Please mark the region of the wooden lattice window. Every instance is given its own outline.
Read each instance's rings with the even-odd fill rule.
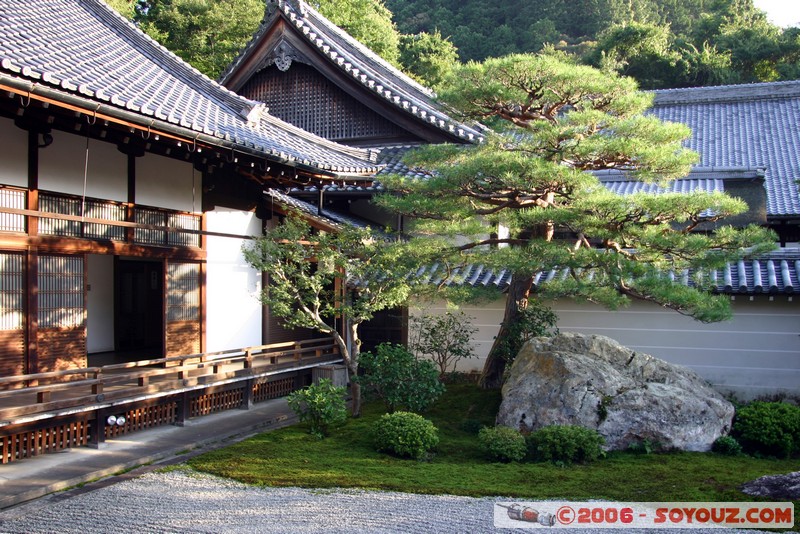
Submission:
[[[134,235],[134,240],[138,243],[167,246],[188,246],[199,247],[200,241],[198,232],[200,228],[200,216],[186,213],[169,212],[162,210],[143,208],[137,208],[135,212],[135,221],[140,224],[172,229],[190,230],[193,232],[168,231],[159,229],[137,228]]]
[[[0,253],[0,330],[4,331],[15,330],[21,330],[24,326],[24,305],[25,297],[24,274],[24,258],[22,254],[14,253]]]
[[[167,322],[190,321],[198,321],[200,316],[200,285],[199,281],[200,269],[199,263],[173,263],[168,264],[167,309]]]
[[[72,328],[84,326],[85,321],[84,264],[83,257],[41,255],[38,261],[38,320],[40,328]]]
[[[26,205],[26,192],[23,190],[11,188],[3,186],[0,190],[0,207],[16,209],[25,209]],[[0,213],[0,231],[15,232],[25,232],[25,219],[23,215],[16,214]]]
[[[266,103],[271,114],[283,120],[327,139],[405,138],[409,135],[400,127],[368,108],[338,87],[312,67],[296,62],[284,73],[274,66],[261,70],[242,87],[241,94],[246,97]]]
[[[47,193],[42,193],[39,199],[40,210],[44,212],[62,214],[114,221],[124,221],[126,216],[126,209],[124,205],[114,202],[88,198],[72,197]],[[96,239],[106,239],[120,241],[125,240],[125,231],[123,227],[94,223],[53,219],[42,217],[39,224],[39,230],[41,234]]]

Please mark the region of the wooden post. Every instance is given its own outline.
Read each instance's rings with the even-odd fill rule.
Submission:
[[[106,416],[103,410],[96,410],[90,425],[91,433],[90,431],[89,441],[87,445],[92,448],[99,448],[101,444],[105,442],[105,433],[104,429]]]
[[[174,424],[177,426],[184,426],[185,422],[191,417],[191,397],[189,391],[181,393],[179,399],[177,402],[176,419]]]
[[[101,381],[92,385],[91,393],[97,395],[103,393],[104,384]],[[93,377],[96,381],[102,379],[102,371],[97,371],[93,373]]]
[[[26,364],[23,372],[27,374],[33,374],[40,371],[38,357],[38,249],[34,246],[29,246],[27,250],[25,283],[27,288],[26,309],[25,349],[27,353]],[[39,211],[39,195],[38,132],[29,129],[28,136],[28,188],[27,209]],[[38,218],[28,216],[27,221],[27,231],[29,238],[38,236]]]
[[[245,381],[243,393],[242,403],[240,409],[246,410],[250,410],[253,406],[254,402],[253,397],[255,381],[254,379],[249,379]]]

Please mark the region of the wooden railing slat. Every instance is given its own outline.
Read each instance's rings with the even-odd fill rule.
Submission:
[[[104,399],[120,399],[132,396],[152,394],[183,387],[254,375],[257,369],[261,372],[271,367],[277,370],[288,369],[307,358],[320,358],[338,355],[338,346],[329,338],[317,338],[310,340],[286,342],[208,353],[186,355],[98,367],[91,367],[0,378],[0,384],[19,386],[11,389],[0,390],[0,400],[10,403],[17,401],[21,405],[0,409],[0,421],[7,421],[11,418],[52,410],[68,408]],[[53,393],[68,390],[79,396],[65,399],[53,399]],[[169,367],[151,367],[156,365],[177,362],[181,365]],[[81,374],[88,378],[80,380],[65,380]],[[50,384],[38,385],[40,380],[54,380]],[[151,382],[155,378],[161,378],[158,383]]]

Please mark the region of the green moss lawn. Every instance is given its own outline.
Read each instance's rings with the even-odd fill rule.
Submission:
[[[420,493],[477,496],[503,496],[532,499],[564,499],[568,500],[611,499],[625,501],[747,501],[754,500],[736,489],[743,483],[761,476],[800,470],[800,461],[759,459],[746,456],[730,457],[709,453],[653,453],[616,452],[592,464],[563,467],[540,463],[493,463],[482,458],[477,445],[477,430],[482,425],[492,425],[500,400],[499,392],[481,390],[471,384],[448,385],[448,391],[426,415],[440,430],[440,445],[435,455],[424,461],[401,459],[375,452],[370,441],[370,427],[385,411],[380,403],[368,403],[361,418],[351,420],[322,441],[311,436],[303,424],[261,434],[234,445],[197,456],[187,463],[194,469],[256,485],[308,487],[312,488],[353,487]],[[797,530],[800,501],[795,503]]]

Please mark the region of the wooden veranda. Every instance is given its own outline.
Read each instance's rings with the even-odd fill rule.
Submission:
[[[165,424],[181,425],[187,419],[229,409],[247,409],[255,403],[286,395],[310,383],[314,368],[342,362],[338,349],[330,337],[272,344],[219,352],[186,355],[85,368],[0,378],[0,464],[78,446],[97,446],[108,438]],[[328,367],[322,367],[328,375],[332,370]]]

